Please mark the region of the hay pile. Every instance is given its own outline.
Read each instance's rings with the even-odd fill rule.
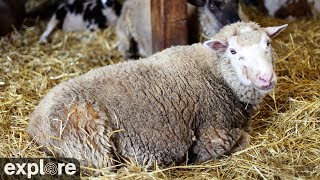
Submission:
[[[192,179],[278,179],[309,178],[316,179],[320,177],[320,33],[319,18],[304,20],[299,20],[289,23],[288,29],[273,41],[273,45],[278,55],[278,59],[276,66],[279,83],[274,91],[267,96],[260,109],[255,116],[252,122],[252,142],[249,148],[218,160],[212,161],[205,164],[171,167],[163,169],[157,168],[153,171],[148,171],[144,168],[131,164],[126,164],[116,172],[110,172],[106,169],[100,170],[106,178],[128,178],[167,179],[177,178]],[[124,60],[116,50],[115,33],[111,28],[99,33],[64,33],[60,31],[55,31],[51,43],[39,46],[37,42],[44,24],[40,27],[36,26],[24,27],[20,34],[16,32],[16,39],[9,42],[5,40],[0,40],[0,157],[46,157],[38,145],[30,141],[25,130],[28,123],[28,114],[32,112],[39,101],[50,89],[61,82],[84,73],[94,68],[114,63]],[[286,22],[280,20],[258,17],[257,21],[264,25],[277,25]]]

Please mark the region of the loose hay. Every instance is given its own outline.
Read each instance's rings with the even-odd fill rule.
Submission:
[[[198,165],[175,166],[161,169],[157,167],[154,171],[128,163],[115,172],[111,172],[107,169],[97,170],[106,178],[121,178],[171,179],[175,178],[192,179],[285,179],[307,178],[316,179],[320,177],[320,60],[320,30],[319,17],[306,20],[298,20],[290,22],[287,30],[274,40],[273,44],[279,59],[276,64],[278,79],[278,84],[275,90],[266,97],[260,109],[256,114],[252,122],[252,142],[249,147],[228,157]],[[39,101],[50,89],[61,82],[84,73],[94,68],[118,62],[123,60],[116,48],[115,33],[111,28],[97,33],[64,33],[58,30],[53,34],[52,43],[45,45],[38,45],[37,41],[44,26],[41,27],[33,26],[24,28],[15,40],[9,42],[5,40],[0,40],[0,134],[0,157],[46,157],[38,145],[30,140],[25,130],[28,123],[28,115],[32,112]],[[287,22],[281,20],[257,17],[257,21],[264,25],[277,25]]]

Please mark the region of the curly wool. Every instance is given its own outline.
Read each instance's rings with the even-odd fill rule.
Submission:
[[[178,46],[167,49],[150,57],[136,61],[129,61],[96,69],[53,88],[39,104],[30,116],[30,122],[27,130],[31,137],[39,144],[50,149],[50,152],[54,152],[56,157],[71,157],[79,159],[82,165],[100,168],[114,165],[123,158],[129,160],[136,161],[140,164],[144,165],[156,162],[160,165],[166,165],[185,162],[187,156],[197,163],[220,157],[247,145],[249,140],[248,136],[245,131],[249,126],[250,114],[264,96],[254,89],[252,85],[246,86],[241,84],[235,72],[226,58],[201,44],[195,44],[191,46]]]
[[[261,32],[259,31],[262,31],[260,25],[254,22],[237,22],[226,26],[221,29],[221,31],[213,36],[212,39],[217,39],[222,41],[226,41],[229,38],[233,36],[237,36],[238,41],[237,42],[242,46],[250,45],[258,42],[261,38]]]

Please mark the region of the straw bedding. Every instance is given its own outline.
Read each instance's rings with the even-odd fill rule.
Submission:
[[[273,45],[278,56],[278,60],[276,64],[276,72],[278,76],[278,84],[274,91],[267,96],[252,120],[252,142],[249,147],[228,157],[198,165],[190,165],[174,166],[166,168],[160,168],[155,165],[155,170],[151,171],[144,167],[139,167],[133,162],[128,162],[115,171],[111,171],[107,168],[93,171],[98,172],[105,178],[154,179],[171,179],[175,178],[192,179],[292,179],[300,178],[305,179],[318,179],[320,175],[320,35],[319,16],[314,18],[289,22],[289,26],[287,30],[273,41]],[[24,26],[21,31],[15,33],[15,39],[10,41],[4,39],[0,40],[0,157],[46,157],[39,146],[30,140],[25,130],[28,123],[28,117],[40,100],[51,88],[61,82],[84,73],[94,68],[119,62],[124,60],[116,49],[117,44],[114,29],[107,29],[103,32],[85,33],[64,33],[57,30],[52,37],[52,42],[46,45],[38,45],[37,41],[46,24],[41,23],[33,26]],[[252,18],[263,25],[278,25],[289,21],[286,21],[258,16],[259,17]]]

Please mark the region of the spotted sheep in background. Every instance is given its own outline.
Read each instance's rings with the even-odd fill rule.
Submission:
[[[113,8],[115,1],[113,0],[66,0],[64,1],[60,1],[58,6],[48,23],[47,27],[45,31],[41,36],[39,42],[42,43],[46,43],[49,36],[56,26],[61,25],[63,31],[67,32],[78,31],[92,31],[106,28],[115,25],[117,20],[117,16],[115,11]]]
[[[217,33],[224,26],[241,20],[239,7],[240,8],[239,4],[239,0],[188,0],[188,4],[189,3],[197,7],[197,22],[190,20],[190,24],[187,28],[192,30],[192,32],[188,34],[195,34],[194,31],[198,32],[197,33],[198,38],[195,42],[192,38],[192,43],[199,42],[199,37],[201,33],[207,37],[211,37]],[[193,29],[193,27],[200,28],[197,30]],[[199,25],[194,26],[195,23]]]

